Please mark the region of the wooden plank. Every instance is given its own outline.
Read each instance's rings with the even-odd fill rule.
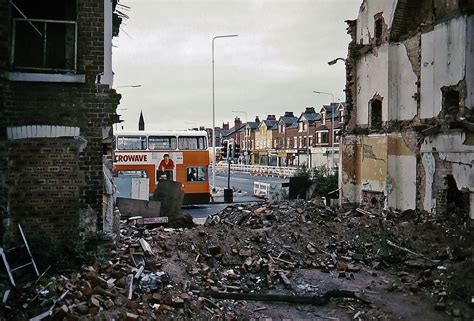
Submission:
[[[144,218],[152,218],[160,216],[161,202],[157,201],[150,201],[133,199],[123,198],[117,197],[117,206],[119,209],[122,216],[125,217],[141,216]]]
[[[168,217],[156,217],[152,218],[141,218],[136,220],[136,222],[138,225],[142,225],[161,224],[165,224],[169,222]]]
[[[139,238],[139,242],[141,246],[145,253],[151,256],[152,255],[154,255],[154,251],[152,249],[150,245],[145,239],[141,238],[140,240]]]

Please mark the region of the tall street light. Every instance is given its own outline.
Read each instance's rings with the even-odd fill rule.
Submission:
[[[333,107],[332,105],[335,100],[335,98],[334,94],[328,92],[318,91],[313,90],[313,93],[318,94],[324,94],[329,95],[332,97],[331,106],[331,131],[331,170],[335,169],[334,168],[334,112]],[[343,58],[338,58],[341,59]]]
[[[141,84],[136,84],[138,85],[130,85],[118,86],[114,89],[123,88],[138,88],[142,86]]]
[[[340,60],[344,62],[346,62],[346,59],[344,58],[337,58],[328,62],[328,65],[333,65],[335,64]]]
[[[216,39],[223,38],[237,37],[239,35],[219,35],[221,36],[216,36],[212,38],[212,145],[213,149],[212,166],[212,187],[214,191],[216,187],[215,184],[215,176],[216,170],[215,172],[216,158],[216,145],[215,138],[216,140],[215,127],[216,127],[215,122],[215,91],[214,58],[214,44]]]

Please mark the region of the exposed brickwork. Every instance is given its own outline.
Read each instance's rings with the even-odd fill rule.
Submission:
[[[21,223],[30,238],[49,236],[50,240],[56,240],[72,230],[77,229],[79,220],[80,190],[85,184],[83,171],[80,171],[78,145],[74,138],[42,139],[13,141],[10,146],[8,170],[9,174],[7,182],[10,187],[8,191],[10,209],[13,224]]]
[[[45,234],[56,240],[66,236],[72,236],[69,230],[79,230],[82,221],[96,222],[97,226],[87,227],[92,230],[101,229],[103,190],[102,157],[103,143],[108,144],[106,150],[111,150],[110,141],[106,143],[103,136],[103,128],[110,128],[116,120],[116,109],[121,96],[107,86],[95,84],[98,75],[104,70],[104,36],[103,27],[104,21],[103,2],[94,0],[77,0],[78,41],[77,46],[77,73],[86,75],[86,83],[73,83],[13,82],[0,77],[0,159],[8,159],[8,167],[0,161],[0,210],[6,207],[7,200],[10,205],[9,212],[3,216],[14,223],[21,222],[30,237],[41,237]],[[80,127],[80,138],[41,138],[14,140],[6,140],[6,127],[26,125],[55,125]],[[11,32],[9,1],[0,0],[0,74],[9,70],[9,45],[8,36]]]

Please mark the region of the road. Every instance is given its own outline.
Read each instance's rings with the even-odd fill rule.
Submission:
[[[280,185],[284,182],[288,182],[288,179],[285,179],[276,177],[272,177],[252,176],[248,173],[240,172],[235,172],[231,171],[231,177],[230,186],[235,187],[247,193],[248,198],[253,195],[253,190],[254,182],[258,182],[269,183],[273,187]],[[227,174],[218,173],[216,176],[216,185],[219,187],[227,187]]]
[[[234,195],[234,203],[242,203],[259,201],[263,200],[253,196],[253,190],[254,182],[258,182],[269,183],[272,187],[281,186],[281,183],[289,181],[285,179],[273,177],[252,176],[247,173],[237,172],[231,172],[231,179],[230,186],[240,190],[244,192],[243,195]],[[188,206],[183,208],[183,212],[186,213],[191,214],[197,223],[203,223],[206,217],[210,215],[215,214],[225,208],[229,204],[222,204],[223,200],[223,196],[217,196],[213,199],[220,204],[212,204]],[[218,173],[216,176],[216,186],[222,188],[227,188],[227,174]]]

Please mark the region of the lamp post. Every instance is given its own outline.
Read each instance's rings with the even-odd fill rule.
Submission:
[[[346,62],[346,59],[344,58],[339,58],[341,57],[337,58],[328,62],[328,65],[333,65],[335,64],[340,60],[344,62]]]
[[[313,90],[313,93],[318,94],[324,94],[329,95],[332,97],[331,106],[331,155],[331,170],[335,169],[334,168],[334,113],[336,112],[334,112],[332,104],[335,100],[335,98],[334,94],[328,92],[318,91]],[[337,59],[341,59],[343,58],[339,58]]]
[[[138,88],[142,86],[141,84],[136,84],[138,85],[130,85],[118,86],[114,89],[123,88]]]
[[[212,38],[212,146],[213,150],[212,165],[212,187],[214,191],[215,189],[215,169],[216,157],[215,126],[215,87],[214,64],[214,44],[216,39],[223,38],[237,37],[239,35],[219,35],[221,36],[216,36]]]

